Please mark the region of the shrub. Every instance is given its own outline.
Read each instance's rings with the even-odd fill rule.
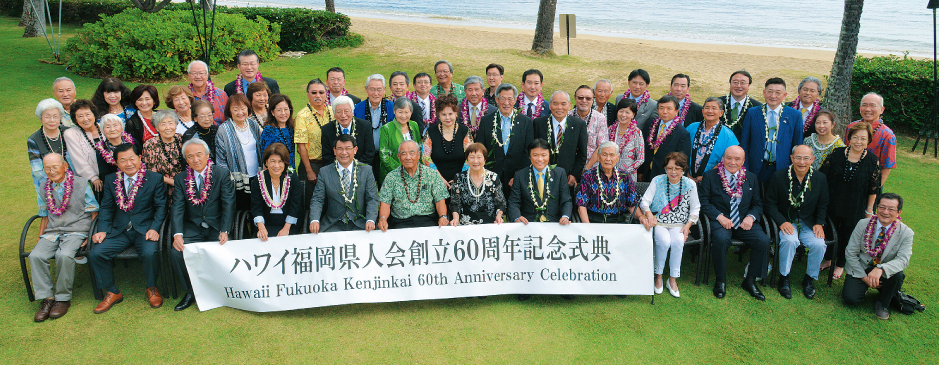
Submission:
[[[854,120],[860,119],[858,106],[863,95],[869,92],[876,92],[884,97],[885,109],[883,117],[885,121],[893,130],[911,133],[918,132],[929,115],[935,98],[933,81],[932,60],[919,60],[891,55],[867,58],[859,55],[854,64],[852,80],[852,99]]]
[[[146,13],[137,9],[130,9],[121,13],[84,26],[75,37],[68,39],[65,53],[71,57],[69,64],[77,73],[92,76],[112,75],[123,79],[152,80],[180,77],[185,71],[186,65],[192,60],[202,58],[201,50],[196,41],[198,35],[191,21],[192,15],[187,11],[162,11],[155,13]],[[274,60],[280,53],[278,46],[280,26],[263,19],[247,20],[244,16],[233,14],[218,14],[216,20],[216,42],[210,67],[215,70],[221,70],[224,65],[232,66],[237,53],[245,48],[255,50],[263,61]]]

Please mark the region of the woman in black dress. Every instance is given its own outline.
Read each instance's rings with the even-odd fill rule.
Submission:
[[[302,212],[301,199],[301,191],[298,184],[298,178],[287,170],[289,159],[289,153],[286,147],[280,143],[274,143],[267,147],[263,154],[263,164],[265,168],[255,176],[250,178],[251,203],[251,214],[254,222],[257,227],[257,237],[263,241],[268,241],[269,231],[277,236],[285,236],[291,234],[298,234],[302,225],[297,224]]]
[[[196,100],[193,104],[192,110],[194,115],[193,118],[197,123],[186,131],[182,138],[182,144],[195,137],[201,139],[206,142],[210,149],[210,156],[214,161],[215,155],[215,145],[216,135],[218,128],[213,118],[214,112],[214,108],[210,102],[202,100]]]
[[[481,143],[473,143],[466,148],[468,170],[456,173],[453,179],[450,190],[451,196],[449,204],[449,209],[452,215],[451,226],[491,223],[501,224],[503,220],[503,213],[506,207],[506,202],[498,175],[494,172],[485,169],[487,150]]]
[[[456,123],[457,119],[458,103],[456,97],[445,95],[437,99],[436,105],[437,115],[440,122],[429,126],[424,137],[422,152],[422,163],[438,170],[448,188],[452,182],[456,173],[461,171],[466,160],[465,148],[472,143],[467,127],[461,123]]]

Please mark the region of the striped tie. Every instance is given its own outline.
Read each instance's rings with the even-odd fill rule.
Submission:
[[[730,219],[732,222],[733,228],[736,228],[740,223],[739,210],[739,206],[742,196],[734,199],[733,196],[730,200],[731,208],[730,215]],[[731,178],[731,186],[736,186],[737,179],[736,174],[733,174]]]

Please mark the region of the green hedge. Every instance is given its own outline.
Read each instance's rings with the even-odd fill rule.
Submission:
[[[893,130],[907,133],[918,132],[929,115],[935,95],[933,87],[933,67],[932,60],[919,60],[891,55],[869,58],[858,55],[853,69],[852,84],[852,99],[854,120],[860,119],[858,106],[863,95],[869,92],[876,92],[884,96],[885,104],[884,120]]]
[[[201,57],[201,52],[196,40],[198,36],[191,20],[193,15],[187,11],[171,11],[165,10],[155,13],[146,13],[137,9],[129,9],[119,14],[105,18],[98,22],[86,24],[75,36],[67,40],[66,53],[70,56],[69,65],[76,73],[93,76],[112,75],[121,79],[140,80],[154,80],[179,77],[185,72],[186,66],[190,61]],[[279,41],[280,25],[261,18],[250,20],[239,14],[218,14],[216,21],[216,39],[211,68],[217,70],[225,66],[233,66],[236,54],[243,49],[254,49],[263,61],[273,60],[280,54]]]

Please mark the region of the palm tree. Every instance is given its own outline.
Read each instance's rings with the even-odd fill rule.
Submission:
[[[557,0],[540,0],[538,15],[536,25],[535,33],[532,46],[532,51],[543,54],[549,53],[553,55],[553,29],[556,10]]]
[[[838,125],[842,130],[852,120],[851,93],[852,74],[856,56],[860,23],[859,23],[863,7],[864,0],[845,0],[845,5],[841,33],[824,100],[824,106],[836,115],[838,121]]]

